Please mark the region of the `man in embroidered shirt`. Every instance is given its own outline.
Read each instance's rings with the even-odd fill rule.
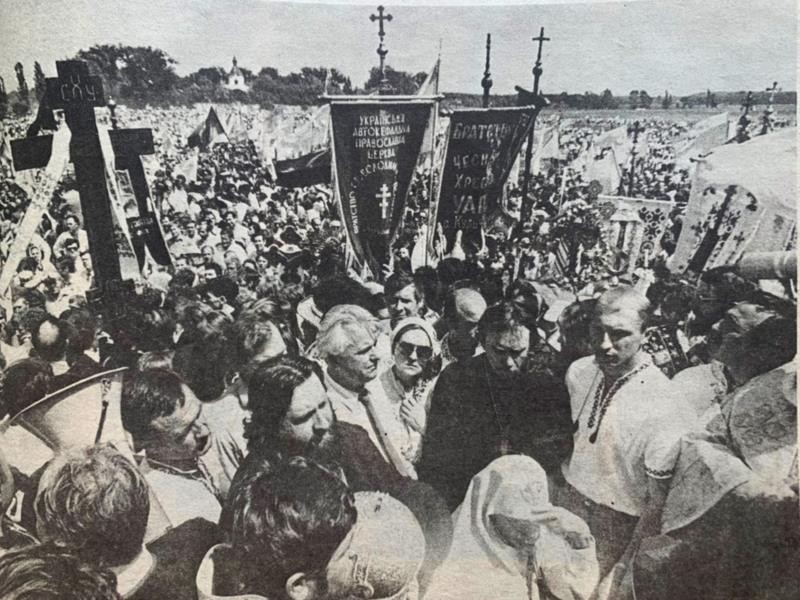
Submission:
[[[196,517],[201,517],[213,522],[218,520],[220,508],[219,499],[224,498],[236,467],[242,461],[241,453],[227,432],[211,430],[202,413],[202,405],[190,388],[173,372],[163,369],[150,369],[126,375],[121,397],[121,417],[124,428],[132,435],[135,451],[143,451],[145,457],[142,467],[148,482],[173,526]]]
[[[600,588],[618,589],[638,543],[645,537],[658,532],[664,502],[676,459],[680,437],[688,426],[690,410],[675,394],[671,383],[641,349],[649,308],[648,300],[630,287],[619,287],[608,291],[599,298],[590,333],[594,356],[579,359],[570,366],[566,376],[575,430],[573,453],[561,468],[567,485],[562,488],[556,501],[585,519],[597,539],[598,557],[602,576],[608,575]]]

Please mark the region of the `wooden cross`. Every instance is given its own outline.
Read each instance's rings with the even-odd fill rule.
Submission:
[[[379,56],[380,64],[381,82],[380,91],[384,93],[389,93],[390,91],[387,80],[385,76],[385,58],[389,51],[383,45],[385,35],[384,22],[391,22],[393,18],[391,14],[384,14],[384,6],[380,5],[377,8],[378,12],[377,16],[373,14],[370,15],[370,21],[374,22],[379,21],[379,45],[376,52]]]
[[[93,109],[105,105],[102,83],[99,77],[89,75],[87,62],[82,61],[56,61],[58,77],[46,79],[46,89],[43,100],[51,110],[59,109],[63,110],[66,123],[71,130],[70,157],[74,167],[96,283],[101,290],[107,283],[121,278],[120,265],[114,236],[112,215],[105,174],[105,167]],[[15,170],[21,170],[46,167],[52,150],[52,135],[33,137],[12,141],[11,146]]]

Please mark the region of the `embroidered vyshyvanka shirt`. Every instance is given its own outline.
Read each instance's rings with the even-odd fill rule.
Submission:
[[[563,475],[569,484],[592,501],[628,515],[639,516],[645,508],[649,477],[664,479],[672,477],[677,457],[680,438],[690,425],[693,412],[675,393],[673,383],[656,367],[650,362],[616,390],[598,424],[601,407],[596,407],[594,420],[591,417],[598,387],[602,385],[603,377],[594,357],[584,357],[571,364],[566,376],[573,421],[577,423],[572,456],[562,466]]]

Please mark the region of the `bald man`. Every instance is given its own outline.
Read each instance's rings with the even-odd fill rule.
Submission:
[[[70,326],[65,320],[46,315],[34,329],[32,333],[32,342],[33,348],[30,355],[43,359],[51,365],[54,374],[47,392],[51,393],[98,373],[102,370],[98,363],[83,353],[72,353],[67,358]]]
[[[55,376],[60,376],[67,372],[69,367],[66,361],[67,337],[66,324],[60,320],[47,314],[33,330],[32,335],[33,354],[51,364]]]
[[[448,330],[441,340],[441,350],[444,366],[454,362],[458,362],[479,354],[483,352],[477,337],[477,325],[487,306],[486,301],[480,293],[470,288],[456,289],[448,296],[444,309],[444,317]]]

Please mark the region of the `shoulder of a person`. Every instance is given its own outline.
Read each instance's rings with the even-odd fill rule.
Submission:
[[[473,378],[478,373],[482,372],[483,368],[482,361],[485,360],[485,354],[468,358],[464,360],[452,362],[445,367],[439,375],[438,379],[439,383],[446,381],[450,385],[457,382],[463,381],[465,377],[469,379]]]
[[[565,378],[568,383],[574,382],[586,373],[597,369],[594,359],[594,356],[590,355],[585,357],[580,358],[571,363],[567,370]]]

